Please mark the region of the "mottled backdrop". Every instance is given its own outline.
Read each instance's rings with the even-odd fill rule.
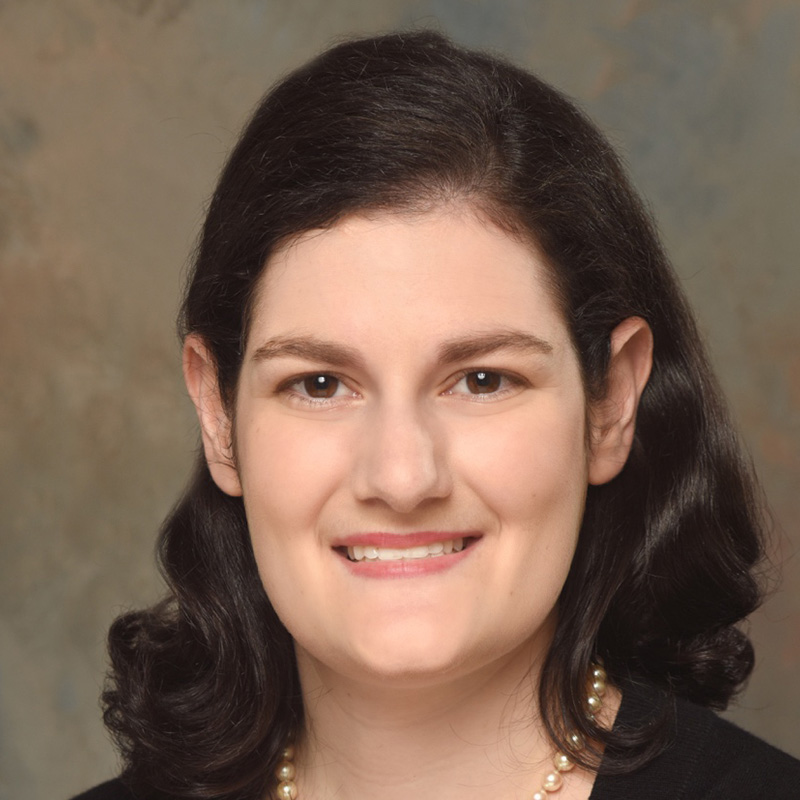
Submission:
[[[179,377],[179,352],[172,324],[183,272],[216,172],[248,112],[271,81],[341,35],[413,25],[437,26],[464,43],[503,50],[577,98],[624,151],[637,184],[652,204],[679,272],[693,300],[743,433],[760,470],[779,526],[774,555],[784,563],[785,581],[750,627],[761,659],[734,719],[800,757],[800,570],[795,552],[800,542],[800,322],[800,214],[800,2],[796,0],[419,0],[0,0],[0,537],[0,800],[57,799],[115,772],[115,758],[99,721],[97,697],[104,671],[103,632],[119,610],[155,599],[160,589],[151,561],[156,528],[184,482],[197,437]]]

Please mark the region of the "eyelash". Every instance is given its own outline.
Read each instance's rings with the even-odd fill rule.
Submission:
[[[470,376],[477,376],[482,374],[498,378],[500,382],[500,388],[490,392],[463,392],[474,402],[490,402],[518,388],[528,385],[528,381],[518,375],[500,370],[484,368],[473,368],[463,371],[456,376],[450,388],[444,394],[451,395],[462,394],[453,390],[457,385]]]
[[[293,401],[317,409],[330,405],[331,401],[337,399],[333,397],[316,398],[304,393],[301,387],[303,383],[309,379],[322,377],[332,379],[337,382],[335,391],[339,390],[341,386],[348,386],[343,378],[334,373],[320,371],[318,372],[311,372],[295,376],[281,383],[277,388],[276,393],[290,395]],[[351,396],[356,393],[351,392]]]
[[[489,402],[505,395],[509,392],[529,384],[526,380],[516,374],[503,371],[483,368],[472,368],[463,371],[454,376],[450,383],[450,387],[441,394],[451,396],[461,394],[470,397],[472,402]],[[318,409],[330,405],[332,401],[336,401],[336,397],[313,397],[304,392],[302,384],[310,378],[329,378],[337,381],[334,395],[343,386],[347,387],[346,380],[334,373],[320,371],[297,375],[281,383],[275,393],[290,395],[295,402]],[[455,392],[455,388],[460,383],[471,376],[477,376],[481,374],[499,379],[500,387],[496,390],[485,392]],[[350,396],[343,399],[351,399],[356,393],[351,391]]]

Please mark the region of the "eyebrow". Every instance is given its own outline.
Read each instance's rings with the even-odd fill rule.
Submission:
[[[514,329],[471,334],[446,341],[441,345],[437,354],[437,363],[448,364],[473,359],[501,350],[507,350],[548,355],[553,352],[553,346],[545,340],[532,334]],[[365,362],[356,348],[306,335],[277,337],[269,340],[256,349],[252,357],[252,361],[261,362],[288,356],[292,356],[341,368],[363,368]]]
[[[251,359],[258,362],[289,356],[295,356],[306,360],[322,362],[337,367],[362,367],[365,363],[355,348],[310,336],[288,336],[270,339],[255,350]]]
[[[514,329],[510,329],[469,335],[465,337],[460,337],[444,343],[440,349],[438,359],[440,363],[449,363],[468,360],[500,350],[507,350],[548,355],[553,352],[553,346],[545,340],[532,334]]]

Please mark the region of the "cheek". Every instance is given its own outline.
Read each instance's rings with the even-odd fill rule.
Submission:
[[[342,446],[341,431],[332,425],[310,423],[284,414],[280,419],[260,418],[256,424],[250,424],[240,415],[237,420],[239,469],[243,490],[243,498],[254,554],[263,586],[279,617],[293,634],[308,628],[308,620],[316,617],[309,611],[323,602],[318,595],[327,584],[319,551],[318,526],[326,503],[340,483],[347,466],[342,462],[348,449]],[[315,627],[315,635],[323,635]]]
[[[567,514],[580,516],[588,476],[582,407],[569,414],[556,401],[535,409],[527,408],[502,420],[490,420],[488,424],[476,424],[471,431],[454,442],[453,456],[464,479],[500,516],[509,516],[519,521],[526,519],[533,523],[542,515],[560,508]]]
[[[270,419],[239,426],[239,469],[248,521],[255,547],[279,548],[290,541],[301,531],[313,530],[321,510],[327,499],[341,481],[347,449],[342,442],[342,432],[335,423],[309,424],[307,420],[284,415],[273,423]]]
[[[525,408],[525,414],[483,432],[477,427],[459,449],[458,459],[462,467],[461,471],[471,490],[495,518],[499,532],[495,548],[482,566],[482,580],[496,592],[503,613],[488,603],[477,614],[486,614],[485,624],[496,624],[498,634],[515,641],[540,628],[554,609],[571,564],[583,514],[588,478],[582,407],[569,414],[556,405],[533,414]]]

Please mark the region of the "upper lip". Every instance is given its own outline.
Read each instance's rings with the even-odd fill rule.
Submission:
[[[456,539],[478,538],[480,533],[470,530],[462,530],[460,531],[420,531],[405,533],[371,532],[357,533],[338,538],[331,544],[333,548],[362,546],[370,546],[382,548],[390,548],[403,549]]]

